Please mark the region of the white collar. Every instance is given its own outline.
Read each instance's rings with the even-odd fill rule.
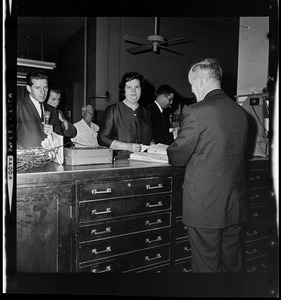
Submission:
[[[163,108],[159,105],[157,101],[155,99],[154,103],[155,102],[162,114],[163,111]]]

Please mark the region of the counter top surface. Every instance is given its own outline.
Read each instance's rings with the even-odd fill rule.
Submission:
[[[113,164],[95,164],[87,165],[73,166],[64,164],[62,165],[52,162],[44,166],[40,167],[34,167],[31,169],[23,171],[18,171],[17,176],[29,175],[33,175],[45,173],[51,174],[52,173],[58,174],[59,173],[65,173],[69,172],[74,173],[84,172],[109,170],[118,169],[128,169],[149,168],[154,167],[158,168],[170,166],[169,164],[164,163],[160,163],[140,161],[128,159],[114,159]]]
[[[149,162],[141,161],[125,158],[114,158],[113,163],[105,164],[96,164],[75,166],[67,165],[66,164],[60,165],[54,162],[51,162],[44,166],[40,167],[34,167],[30,169],[23,171],[17,171],[17,177],[20,178],[22,177],[46,174],[50,175],[54,174],[81,173],[96,171],[116,170],[129,169],[157,168],[168,167],[173,167],[167,163]],[[268,158],[260,157],[254,157],[250,161],[261,160],[265,160]]]

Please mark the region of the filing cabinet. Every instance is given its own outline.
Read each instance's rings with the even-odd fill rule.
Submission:
[[[168,272],[190,273],[192,252],[186,226],[182,222],[182,189],[185,168],[179,168],[142,162],[124,160],[111,166],[90,166],[76,167],[52,165],[17,174],[17,267],[20,272],[81,272],[95,273],[118,272],[125,273],[134,272],[138,273],[149,272],[159,273]],[[247,162],[248,206],[250,218],[245,227],[243,246],[244,268],[246,273],[270,273],[278,271],[278,245],[276,219],[276,205],[272,185],[268,159],[254,159]]]
[[[246,273],[271,273],[276,268],[277,258],[276,208],[275,196],[272,185],[272,176],[270,171],[270,167],[268,159],[253,159],[247,162],[246,175],[247,182],[249,219],[245,228],[243,253],[244,257],[244,268]]]
[[[173,230],[172,253],[173,254],[172,265],[173,265],[172,270],[174,272],[183,273],[187,273],[191,272],[191,248],[187,231],[187,227],[182,223],[182,207],[183,195],[182,188],[184,180],[184,173],[175,176],[175,189],[176,193],[174,194],[173,211]]]
[[[74,268],[78,272],[90,272],[94,273],[115,272],[144,272],[149,270],[157,272],[170,269],[171,220],[172,200],[172,175],[159,176],[155,175],[140,177],[117,177],[76,182],[76,193],[74,218],[75,222],[74,250],[75,264]]]

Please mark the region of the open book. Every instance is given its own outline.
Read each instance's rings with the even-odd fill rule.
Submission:
[[[129,159],[139,160],[144,161],[155,162],[168,163],[168,159],[167,152],[168,145],[167,145],[159,143],[154,145],[148,146],[142,146],[142,150],[141,152],[137,152],[131,153]]]

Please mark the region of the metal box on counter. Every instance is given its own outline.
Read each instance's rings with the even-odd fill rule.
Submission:
[[[75,165],[101,164],[112,163],[113,159],[113,150],[105,147],[91,148],[79,148],[73,147],[75,148],[64,148],[64,156],[65,164],[74,166]]]

